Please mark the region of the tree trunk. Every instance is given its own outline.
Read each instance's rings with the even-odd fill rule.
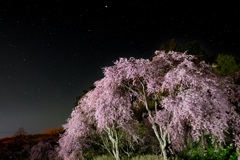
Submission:
[[[165,132],[163,136],[161,131],[161,139],[160,139],[158,131],[157,133],[157,128],[155,123],[153,123],[152,127],[158,140],[160,144],[160,148],[161,148],[164,160],[167,160],[166,143],[166,134]]]
[[[109,138],[113,145],[113,146],[112,153],[113,151],[114,157],[117,159],[115,160],[120,160],[119,152],[118,141],[118,137],[115,127],[113,122],[113,124],[112,129],[111,129],[107,127],[106,133],[107,131]],[[113,131],[114,133],[116,138],[114,140],[114,138]]]

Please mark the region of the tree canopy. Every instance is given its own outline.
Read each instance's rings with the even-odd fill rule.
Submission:
[[[135,132],[138,125],[138,121],[133,119],[133,114],[132,107],[140,108],[145,107],[146,111],[142,116],[146,115],[158,140],[165,160],[167,159],[167,155],[166,150],[168,149],[172,152],[184,150],[186,133],[184,126],[188,125],[192,126],[190,133],[194,141],[198,141],[204,134],[211,133],[213,134],[212,142],[218,146],[225,141],[225,132],[230,125],[234,130],[236,146],[240,147],[239,133],[240,117],[235,111],[235,106],[231,104],[229,100],[236,101],[240,87],[232,83],[227,79],[218,75],[212,70],[212,66],[198,60],[196,56],[178,52],[174,52],[156,51],[152,61],[141,59],[136,59],[132,57],[130,59],[122,58],[115,62],[113,66],[104,68],[104,78],[94,83],[95,88],[84,95],[80,100],[77,107],[73,110],[67,124],[63,126],[66,131],[62,136],[59,142],[60,146],[60,153],[63,157],[75,159],[77,155],[81,156],[81,151],[84,147],[88,147],[89,137],[91,134],[91,124],[96,127],[98,133],[107,135],[113,144],[113,151],[109,151],[116,159],[120,159],[119,152],[119,138],[116,132],[118,128],[122,128],[129,136],[134,138],[135,142],[141,140]],[[154,110],[150,110],[149,105],[150,100],[154,103]],[[228,123],[230,121],[235,123]]]
[[[201,60],[209,61],[209,58],[205,51],[203,50],[202,49],[200,45],[197,41],[193,41],[195,42],[188,42],[185,47],[185,51],[187,51],[187,54],[192,55],[196,55],[194,56],[198,57],[198,60],[203,61]]]
[[[213,70],[217,73],[223,76],[227,76],[228,75],[237,72],[235,71],[239,71],[240,64],[237,64],[233,56],[224,54],[219,54],[216,60],[217,61],[212,64],[214,66]]]

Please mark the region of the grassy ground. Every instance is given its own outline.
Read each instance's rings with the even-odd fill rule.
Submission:
[[[122,159],[125,160],[163,160],[163,158],[158,157],[160,156],[154,155],[146,155],[144,156],[140,156],[134,157],[130,159]],[[94,160],[115,160],[115,158],[109,156],[103,155],[105,156],[100,156],[93,159]],[[170,159],[169,157],[169,160],[180,160],[182,159],[174,158],[176,159],[172,158]]]
[[[240,160],[238,159],[238,155],[236,152],[236,148],[233,147],[233,145],[231,145],[225,148],[221,147],[219,148],[218,152],[215,152],[215,148],[213,146],[209,145],[208,145],[206,149],[204,149],[200,146],[199,145],[196,149],[190,150],[186,150],[179,155],[174,157],[169,157],[168,160]],[[137,157],[129,158],[124,158],[121,160],[163,160],[163,157],[161,157],[158,155],[138,155]],[[101,155],[103,156],[98,156],[93,158],[93,160],[115,160],[115,158],[109,155]],[[180,157],[182,158],[177,158]]]

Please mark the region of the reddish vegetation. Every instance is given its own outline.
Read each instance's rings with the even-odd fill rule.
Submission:
[[[31,134],[15,136],[11,136],[4,138],[0,139],[0,155],[1,159],[5,159],[3,158],[6,157],[12,156],[12,158],[16,157],[27,158],[30,156],[30,151],[32,147],[36,145],[40,142],[51,142],[52,146],[57,145],[57,141],[59,140],[59,134],[63,132],[63,127],[59,128],[48,130],[41,134]],[[28,148],[27,151],[26,150],[25,152],[26,148]]]

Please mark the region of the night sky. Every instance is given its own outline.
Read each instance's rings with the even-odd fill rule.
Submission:
[[[41,133],[48,129],[59,127],[64,124],[71,113],[77,96],[81,95],[82,91],[93,85],[95,81],[103,78],[102,67],[110,66],[121,57],[149,58],[155,50],[158,50],[163,43],[169,43],[171,39],[176,39],[183,50],[187,42],[197,41],[208,55],[217,55],[221,53],[233,55],[239,57],[240,36],[239,17],[240,2],[219,1],[215,3],[210,1],[206,3],[200,2],[184,3],[184,1],[170,2],[156,0],[148,1],[130,0],[126,2],[116,0],[112,1],[96,0],[77,1],[55,0],[26,0],[22,1],[12,0],[0,0],[0,119],[0,138],[14,135],[19,127],[23,127],[28,134]]]

